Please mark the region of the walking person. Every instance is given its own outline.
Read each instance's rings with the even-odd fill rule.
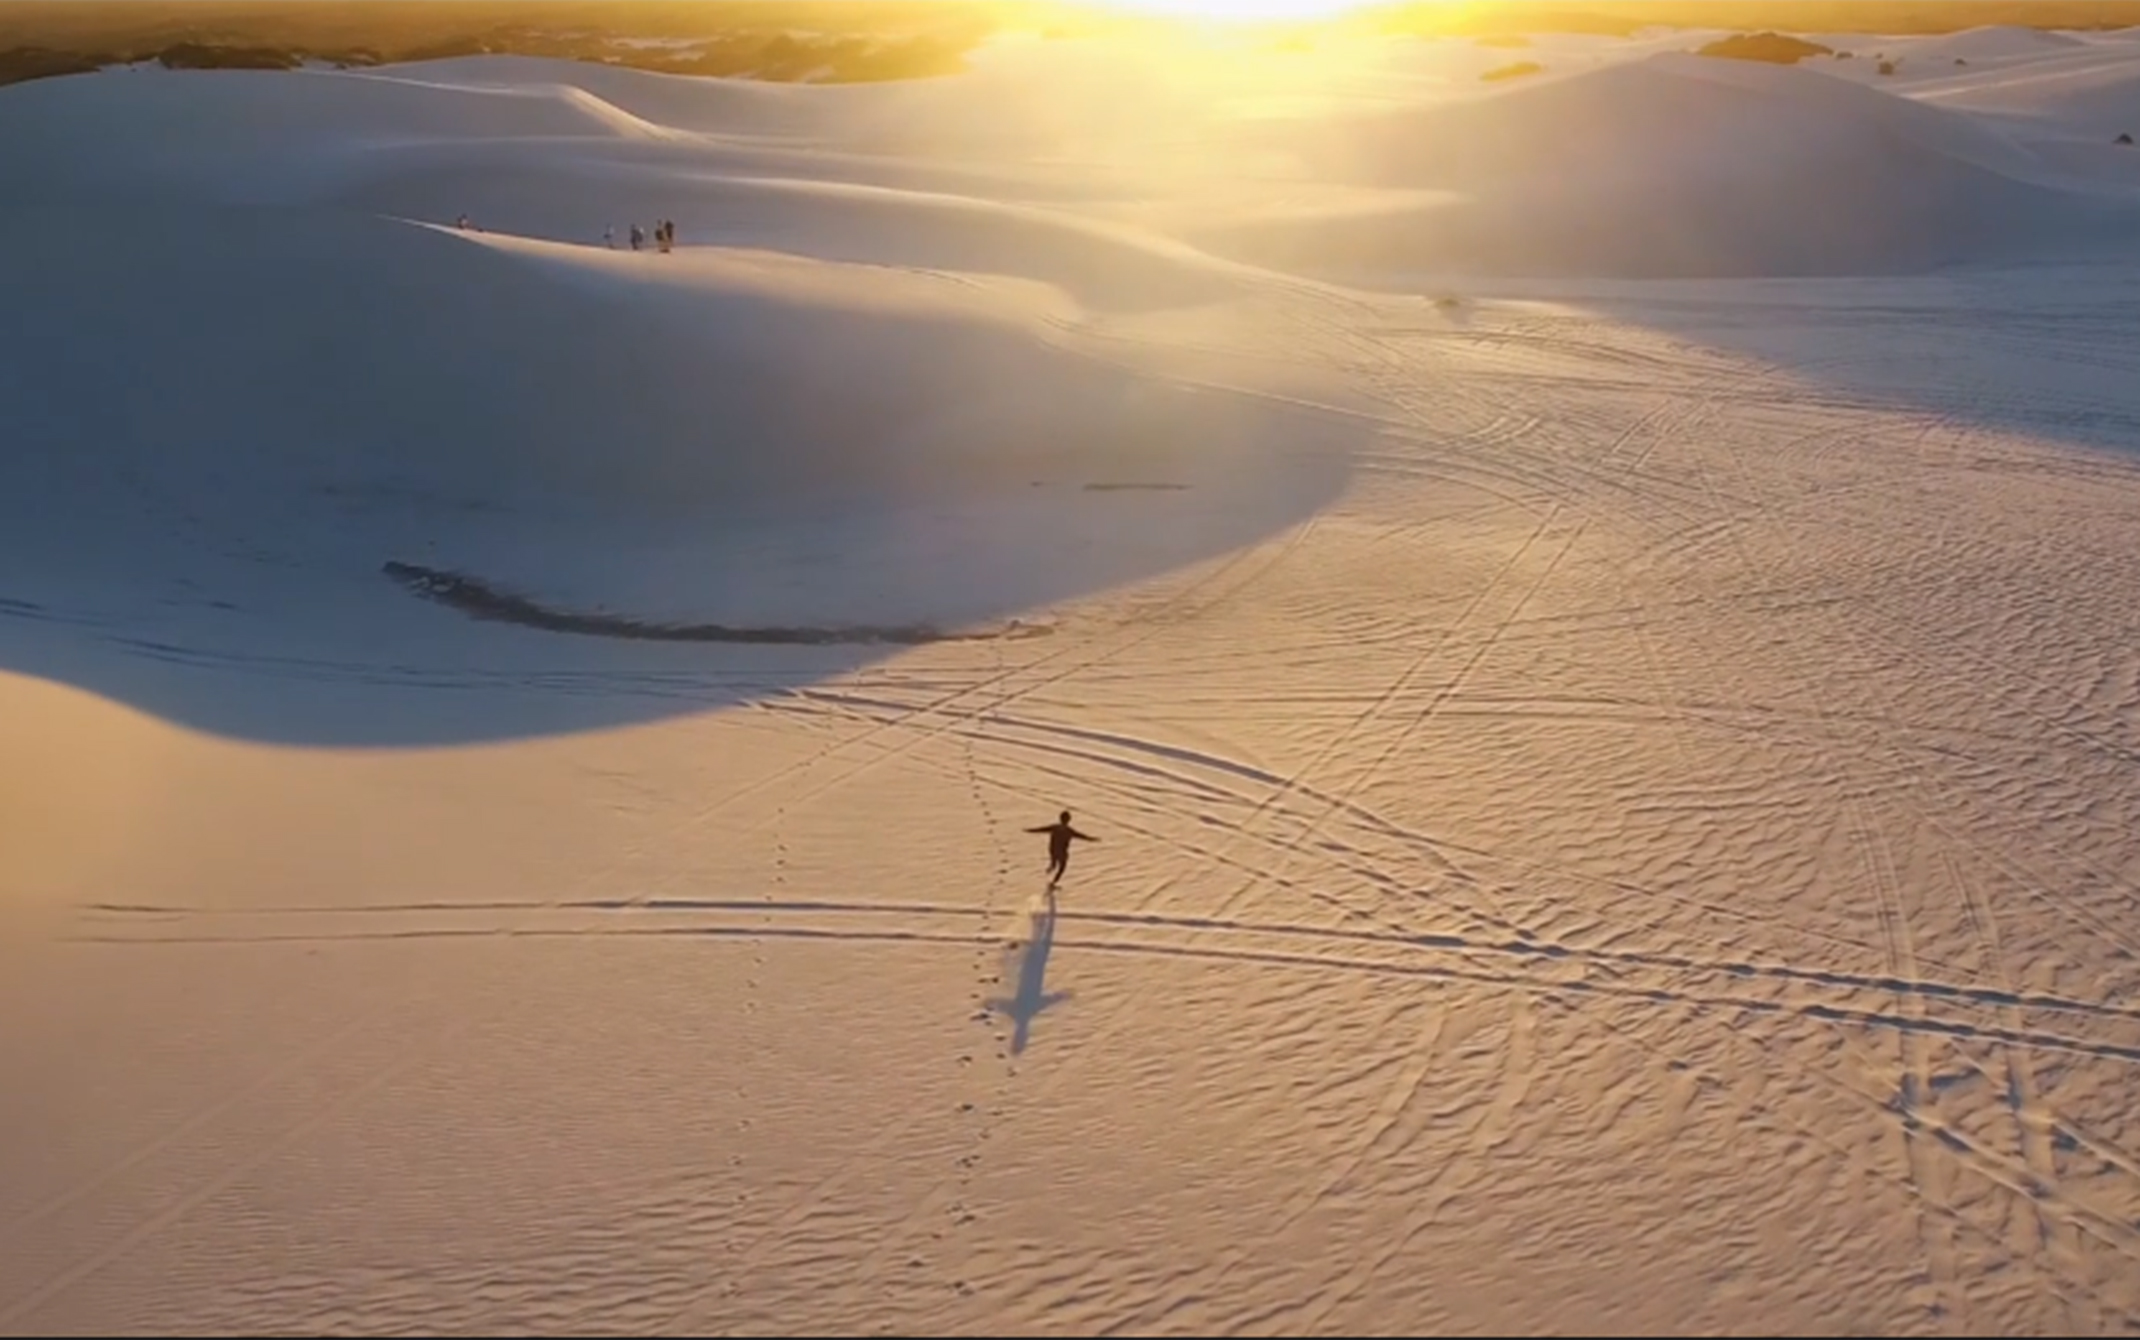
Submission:
[[[1071,840],[1095,841],[1099,840],[1075,829],[1071,823],[1071,811],[1063,810],[1057,823],[1026,829],[1028,833],[1047,834],[1049,845],[1049,890],[1051,894],[1066,870]]]

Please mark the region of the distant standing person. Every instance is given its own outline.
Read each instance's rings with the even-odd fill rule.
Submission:
[[[603,240],[606,248],[611,249],[615,248],[614,230],[612,226],[606,226],[603,235]]]
[[[1097,839],[1076,830],[1071,824],[1071,811],[1063,810],[1056,823],[1027,829],[1028,833],[1047,834],[1049,842],[1049,855],[1050,891],[1058,884],[1066,869],[1071,840],[1097,841]]]
[[[643,249],[645,238],[644,230],[636,222],[630,226],[629,235],[630,248],[636,252]]]

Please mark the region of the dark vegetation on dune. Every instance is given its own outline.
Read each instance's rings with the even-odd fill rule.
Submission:
[[[271,47],[219,46],[195,42],[180,42],[164,48],[155,58],[169,69],[287,69],[297,67],[305,57],[295,52]]]
[[[1045,626],[1013,623],[1001,629],[957,632],[922,624],[883,626],[739,626],[705,623],[656,623],[603,613],[560,610],[458,573],[390,560],[381,566],[384,574],[411,591],[473,617],[547,631],[626,640],[781,645],[905,645],[1040,636],[1052,631]]]
[[[1062,37],[1169,27],[1163,20],[1055,0],[362,0],[0,0],[0,84],[94,71],[107,66],[154,60],[176,68],[290,68],[307,61],[348,67],[491,54],[577,59],[684,75],[851,82],[926,77],[962,70],[967,53],[994,33],[1016,30]],[[1793,31],[1951,32],[1983,25],[2094,29],[2140,25],[2140,0],[1492,0],[1458,5],[1437,1],[1368,6],[1330,25],[1342,30],[1435,37],[1465,36],[1491,46],[1522,47],[1528,33],[1630,34],[1646,28],[1734,28],[1764,36]],[[1314,26],[1272,25],[1278,49],[1312,51]]]
[[[1711,42],[1699,48],[1696,53],[1701,56],[1791,65],[1809,56],[1833,54],[1832,49],[1820,44],[1770,31],[1751,34],[1741,33]]]
[[[0,84],[94,71],[104,67],[149,61],[186,69],[291,69],[308,62],[350,67],[494,54],[583,60],[675,74],[744,77],[773,81],[859,82],[941,75],[963,69],[965,55],[1001,22],[973,4],[716,0],[706,3],[606,3],[601,0],[371,0],[361,3],[267,0],[222,4],[199,0],[183,4],[69,0],[0,1]],[[662,46],[633,45],[658,38]]]
[[[1544,67],[1536,62],[1522,61],[1484,72],[1479,76],[1482,81],[1499,81],[1513,79],[1540,73]]]

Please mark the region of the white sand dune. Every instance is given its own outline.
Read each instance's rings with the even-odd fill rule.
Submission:
[[[1957,66],[2001,68],[2048,59],[2056,60],[2082,53],[2108,34],[2067,32],[2002,25],[1988,25],[1950,33],[1901,35],[1860,32],[1807,33],[1806,39],[1851,55],[1849,61],[1817,56],[1803,63],[1807,67],[1890,88],[1906,87],[1919,81],[1943,79],[1953,74]],[[1883,59],[1893,64],[1888,74],[1879,75],[1876,64]]]
[[[1994,62],[1978,60],[1961,69],[1946,63],[1918,70],[1915,77],[1896,88],[1913,102],[1965,116],[1993,129],[2009,142],[2023,145],[2040,166],[2083,188],[2109,188],[2129,194],[2140,189],[2140,155],[2118,141],[2119,135],[2140,135],[2140,67],[2134,62],[2132,44],[2094,33],[2091,40],[2060,43],[2016,42],[2010,57]]]
[[[2093,131],[2107,137],[2115,127],[2140,123],[2140,71],[2135,71],[2131,53],[2110,45],[2095,45],[2055,57],[2029,61],[2009,69],[1963,73],[1912,91],[1915,98],[1959,110],[2004,114],[2084,133]]]
[[[1344,217],[1242,217],[1206,223],[1194,236],[1212,249],[1263,263],[1366,281],[1439,273],[1561,274],[1673,277],[1908,273],[1967,261],[2045,256],[2130,238],[2140,217],[2130,192],[2097,193],[1979,123],[1876,90],[1843,85],[1809,70],[1671,54],[1529,84],[1489,98],[1312,127],[1302,149],[1314,175],[1389,189]]]
[[[1896,44],[1896,52],[1910,62],[1950,63],[1958,58],[1974,63],[2019,61],[2068,54],[2089,45],[2080,35],[2060,31],[2024,28],[2008,25],[1988,25],[1949,34],[1920,37],[1903,44]]]
[[[1094,305],[1173,306],[1227,296],[1226,267],[1160,239],[1126,235],[1101,220],[1052,210],[1047,202],[977,193],[975,175],[904,166],[871,140],[865,157],[835,136],[799,142],[777,112],[781,98],[692,99],[672,87],[727,84],[592,67],[644,96],[626,100],[653,114],[695,101],[699,119],[725,117],[731,133],[710,143],[560,81],[574,72],[569,63],[504,58],[477,64],[485,81],[450,82],[455,61],[425,77],[358,75],[189,75],[47,81],[25,86],[7,132],[0,132],[0,172],[37,185],[34,202],[131,209],[161,203],[330,206],[404,217],[452,219],[466,212],[488,229],[586,244],[624,220],[678,217],[697,243],[771,247],[833,260],[1018,274],[1058,285]],[[985,121],[986,101],[968,98],[936,121]],[[886,134],[883,99],[854,111],[852,121]],[[977,185],[1019,187],[1015,155],[1009,184],[983,177]],[[280,102],[298,103],[304,115],[281,116]],[[762,86],[792,96],[796,87]]]
[[[1459,44],[1369,43],[1254,55],[1038,41],[1004,44],[967,77],[880,87],[769,87],[498,57],[359,73],[117,72],[0,88],[0,1332],[2121,1333],[2140,1327],[2140,677],[2132,539],[2140,520],[2140,280],[2135,185],[2096,123],[2140,68],[2140,45],[1977,32],[1937,80],[1702,60],[1645,37],[1539,43],[1535,80],[1483,86],[1480,65],[1526,55]],[[1050,904],[1034,827],[1068,806],[1091,835]],[[602,229],[676,218],[676,254],[604,248]]]
[[[39,262],[10,284],[11,310],[37,336],[13,347],[1,378],[12,406],[47,429],[12,452],[5,547],[25,569],[55,561],[136,567],[164,541],[230,554],[271,551],[276,578],[247,601],[331,630],[348,612],[317,600],[306,579],[377,588],[384,560],[473,570],[530,594],[647,621],[957,628],[1225,549],[1305,514],[1343,478],[1336,430],[1288,404],[1185,391],[1071,350],[1067,301],[1032,287],[955,285],[904,271],[708,250],[664,258],[456,233],[328,210],[222,210],[169,206],[137,213],[68,208],[0,214],[0,247]],[[1194,488],[1171,506],[1154,494],[1080,491],[1121,481]]]

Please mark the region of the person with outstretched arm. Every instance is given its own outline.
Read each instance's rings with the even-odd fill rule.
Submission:
[[[1071,825],[1071,812],[1064,809],[1056,823],[1027,829],[1027,833],[1046,834],[1049,840],[1049,887],[1051,892],[1066,870],[1071,840],[1095,841],[1099,840],[1078,831]]]

